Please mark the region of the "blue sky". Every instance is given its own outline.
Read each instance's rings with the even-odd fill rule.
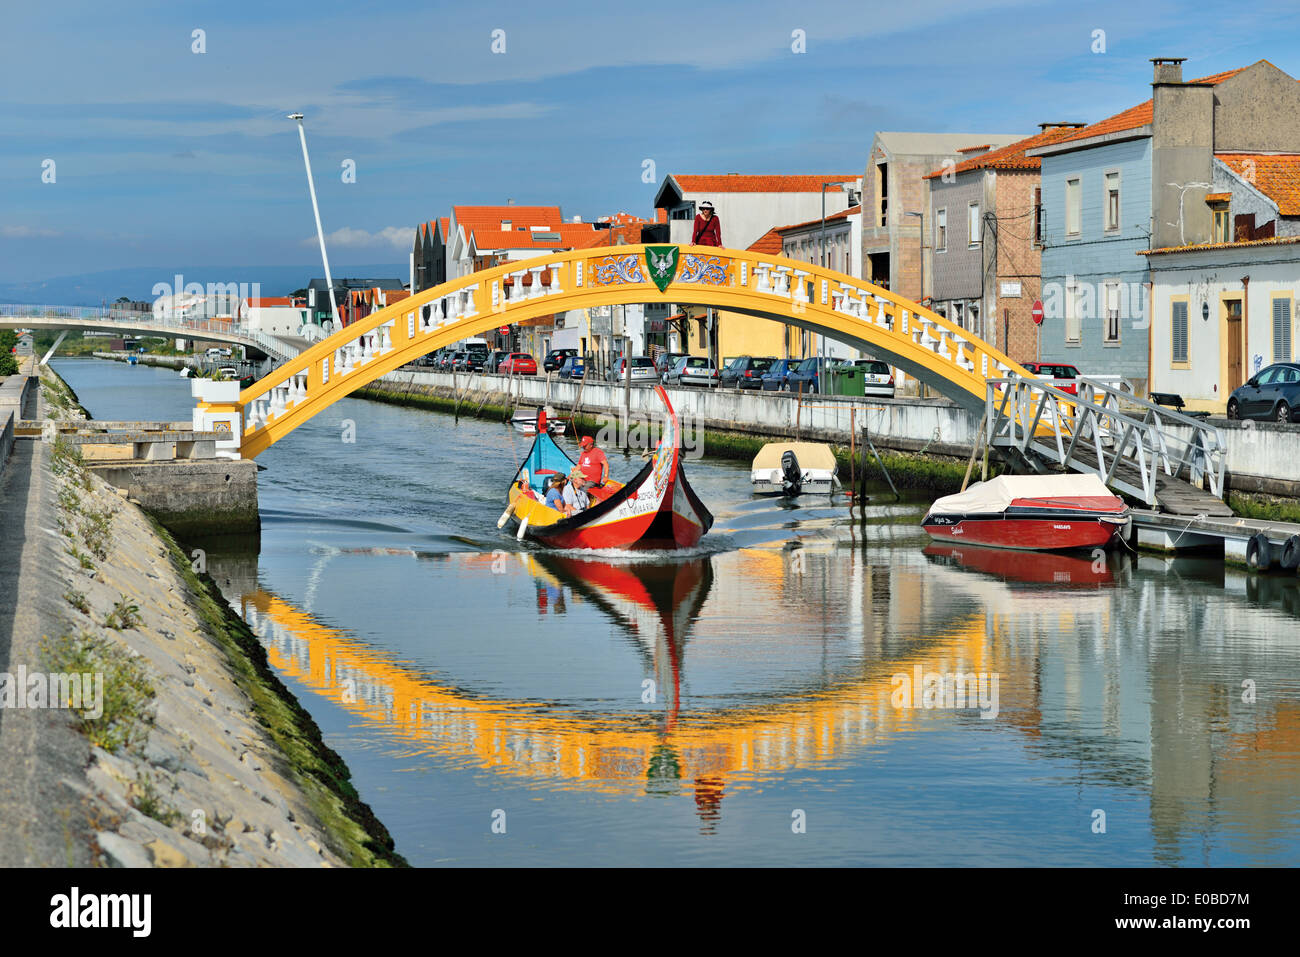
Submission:
[[[173,2],[53,2],[7,6],[0,21],[0,132],[0,281],[11,282],[129,267],[157,267],[163,280],[176,265],[320,265],[296,128],[284,114],[303,111],[332,263],[405,263],[413,224],[447,213],[452,203],[559,203],[567,214],[589,218],[621,210],[647,215],[657,184],[642,183],[642,161],[653,158],[659,178],[674,172],[784,172],[861,170],[875,129],[1032,133],[1043,120],[1096,120],[1148,98],[1151,56],[1184,56],[1189,78],[1266,59],[1300,77],[1300,20],[1294,2],[1107,2],[1067,4],[1005,0],[841,3],[787,0],[453,4],[421,2]],[[356,183],[342,183],[342,162],[356,162]],[[1092,53],[1094,30],[1105,30],[1106,52]],[[55,183],[40,180],[45,159],[55,160]],[[492,53],[492,33],[505,30],[505,53]],[[795,29],[806,34],[806,53],[791,51]],[[192,53],[194,30],[203,30],[206,53]]]

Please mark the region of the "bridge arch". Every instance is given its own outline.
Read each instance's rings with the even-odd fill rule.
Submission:
[[[828,335],[885,360],[974,412],[985,409],[988,379],[1029,374],[1000,351],[923,306],[851,276],[787,258],[725,248],[630,245],[574,251],[505,264],[436,286],[374,313],[319,342],[234,397],[214,394],[204,397],[195,413],[195,428],[228,430],[233,437],[223,444],[225,453],[253,458],[307,420],[363,386],[421,356],[496,327],[552,313],[610,305],[660,302],[706,306],[781,322]],[[663,291],[653,282],[646,249],[658,251],[676,248],[680,258]]]

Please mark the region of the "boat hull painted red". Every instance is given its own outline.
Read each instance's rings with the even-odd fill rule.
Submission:
[[[1107,547],[1123,527],[1123,523],[1098,517],[1068,516],[1045,518],[1031,518],[1003,514],[997,515],[952,519],[942,515],[943,522],[938,523],[927,517],[924,527],[933,540],[993,547],[1034,550],[1062,550]]]
[[[688,548],[697,544],[712,524],[713,518],[688,483],[680,461],[680,424],[662,386],[655,388],[665,407],[664,427],[654,455],[633,480],[599,502],[569,518],[554,520],[556,513],[520,499],[519,472],[508,495],[516,520],[543,514],[548,521],[529,524],[525,533],[549,546],[566,549],[643,549]],[[572,463],[562,451],[554,447],[552,457],[559,460],[547,463],[547,471],[556,471],[562,463],[566,472]],[[534,455],[539,437],[529,455]]]

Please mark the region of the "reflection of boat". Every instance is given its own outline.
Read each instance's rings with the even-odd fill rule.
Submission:
[[[936,500],[921,523],[931,538],[977,545],[1038,550],[1054,550],[1106,546],[1129,523],[1130,511],[1095,475],[1005,475],[973,485],[965,491]]]
[[[993,549],[936,542],[926,546],[923,552],[931,560],[980,572],[1008,581],[1031,583],[1092,586],[1113,583],[1114,575],[1108,563],[1077,555],[1034,552],[1029,552],[1013,549]]]
[[[754,493],[793,496],[803,493],[829,493],[840,484],[836,474],[836,462],[830,447],[826,444],[795,442],[774,442],[763,445],[751,464],[751,477]]]
[[[663,387],[655,388],[665,408],[660,439],[648,462],[625,486],[611,480],[602,487],[588,490],[591,506],[568,517],[544,504],[547,479],[556,474],[568,474],[575,464],[546,432],[538,435],[509,488],[507,508],[498,524],[513,520],[518,524],[517,538],[530,535],[543,543],[562,548],[669,548],[694,546],[712,525],[713,517],[688,483],[680,461],[680,424]]]
[[[675,654],[688,633],[691,622],[698,616],[711,587],[713,577],[711,561],[704,557],[667,562],[653,561],[614,562],[554,552],[538,552],[533,556],[538,564],[553,580],[568,586],[622,622],[643,642],[653,643],[660,625]]]

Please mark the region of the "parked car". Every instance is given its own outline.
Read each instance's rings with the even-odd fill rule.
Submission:
[[[701,386],[717,386],[719,379],[719,374],[707,357],[699,356],[682,356],[667,374],[667,381],[669,385],[688,386],[692,385]]]
[[[860,368],[863,372],[864,382],[864,395],[868,397],[887,398],[895,398],[895,381],[890,368],[887,363],[880,360],[870,359],[847,360],[843,365]]]
[[[483,367],[484,372],[492,373],[500,371],[499,366],[511,353],[505,350],[497,350],[490,353],[484,362]]]
[[[630,358],[631,370],[631,384],[654,384],[659,378],[653,360],[645,356],[634,356]],[[612,365],[606,377],[608,381],[616,384],[624,382],[625,372],[625,358],[620,356]]]
[[[515,375],[536,375],[538,370],[536,360],[528,353],[511,353],[498,365],[497,370],[500,374]]]
[[[661,382],[667,383],[667,374],[681,357],[686,354],[681,353],[661,352],[655,357],[655,367],[660,378]]]
[[[449,366],[451,371],[457,372],[466,371],[467,365],[469,358],[469,354],[464,351],[454,351]]]
[[[1027,362],[1022,364],[1026,370],[1039,377],[1060,380],[1072,380],[1080,377],[1079,371],[1074,365],[1060,363]],[[1077,395],[1077,385],[1072,382],[1061,382],[1054,385],[1059,391]]]
[[[731,360],[720,372],[720,385],[725,388],[760,389],[763,376],[777,360],[773,357],[760,357],[740,356]]]
[[[1300,414],[1300,363],[1285,362],[1268,366],[1232,392],[1227,404],[1228,419],[1265,419],[1280,422],[1296,421]]]
[[[562,367],[566,359],[577,355],[577,349],[554,349],[547,353],[543,362],[543,370],[547,372],[557,371]]]
[[[582,357],[573,354],[566,357],[558,370],[557,374],[559,378],[576,379],[581,379],[585,377],[586,370],[584,361]]]
[[[785,391],[788,375],[800,360],[786,359],[776,359],[762,376],[761,387],[762,391]]]
[[[813,356],[800,361],[787,375],[785,389],[790,392],[808,394],[822,392],[822,384],[819,370],[825,374],[825,388],[829,390],[831,385],[829,380],[835,361],[827,357]]]

